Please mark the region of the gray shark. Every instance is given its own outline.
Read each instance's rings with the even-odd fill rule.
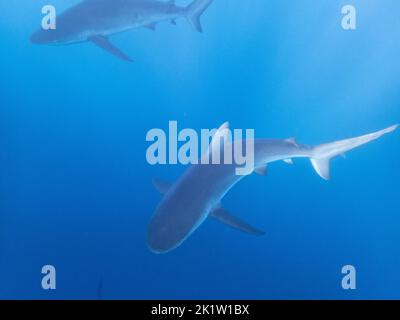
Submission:
[[[121,32],[136,28],[145,27],[154,30],[158,22],[165,21],[170,21],[175,24],[175,21],[180,18],[186,18],[197,31],[202,32],[202,27],[200,21],[200,17],[214,0],[194,0],[192,3],[185,7],[176,6],[173,0],[166,2],[154,0],[85,0],[64,12],[57,18],[56,29],[50,29],[48,30],[40,29],[33,34],[30,39],[33,44],[71,44],[89,41],[121,59],[131,61],[129,57],[116,47],[108,40],[108,36]]]
[[[174,184],[157,180],[154,181],[155,186],[164,196],[149,223],[147,240],[150,250],[156,253],[166,253],[178,247],[210,216],[229,226],[249,234],[258,235],[265,234],[261,230],[254,228],[238,218],[233,216],[222,207],[221,201],[230,189],[244,177],[236,174],[236,164],[195,164],[188,168],[179,180]],[[293,158],[309,158],[313,167],[320,177],[326,180],[330,180],[330,160],[336,156],[343,155],[348,151],[377,139],[388,133],[392,132],[399,126],[395,125],[377,132],[353,138],[320,145],[314,147],[298,144],[294,139],[280,140],[264,139],[254,140],[254,172],[265,175],[267,164],[276,161],[284,161],[291,164]],[[227,123],[216,132],[209,148],[221,148],[221,143],[215,143],[221,136],[221,131],[227,128]],[[245,145],[247,140],[237,140],[230,143],[233,148]]]

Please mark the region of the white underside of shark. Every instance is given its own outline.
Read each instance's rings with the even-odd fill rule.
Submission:
[[[236,165],[214,164],[198,164],[190,166],[177,182],[173,184],[156,180],[154,183],[156,187],[164,196],[151,219],[148,229],[148,246],[154,253],[166,253],[178,247],[210,216],[234,228],[250,234],[259,235],[265,234],[260,230],[255,228],[227,212],[221,205],[221,201],[230,189],[245,176],[236,175]],[[267,164],[276,161],[284,161],[291,164],[293,158],[309,158],[316,172],[325,180],[330,180],[330,160],[351,150],[368,143],[396,130],[396,125],[373,133],[349,139],[323,144],[313,147],[298,144],[294,139],[280,140],[264,139],[254,140],[254,169],[256,173],[265,174]],[[221,147],[219,143],[214,143],[214,138],[209,148]],[[218,137],[220,131],[228,125],[224,124],[217,132],[214,137]],[[234,144],[242,144],[247,142],[241,140],[232,142]]]

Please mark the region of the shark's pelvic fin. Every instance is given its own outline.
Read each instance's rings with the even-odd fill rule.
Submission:
[[[254,172],[259,175],[263,176],[267,176],[268,172],[268,168],[267,167],[269,166],[265,165],[262,165],[264,166],[261,166],[257,168],[255,168]]]
[[[111,54],[125,61],[132,61],[132,59],[111,43],[106,37],[99,35],[98,36],[94,36],[89,38],[88,40],[92,42],[101,48],[105,50]]]
[[[172,183],[164,181],[157,179],[153,179],[153,184],[155,188],[156,188],[158,192],[162,194],[166,194],[171,187],[172,185]]]
[[[156,29],[157,23],[151,23],[149,24],[144,26],[144,27],[153,31],[157,30]]]
[[[232,215],[220,206],[219,206],[211,212],[210,216],[214,218],[220,222],[229,226],[235,229],[252,235],[256,235],[260,236],[265,234],[266,233],[249,225],[240,219]]]
[[[328,180],[330,179],[330,160],[335,157],[343,154],[348,151],[358,147],[375,140],[381,137],[386,134],[390,133],[394,131],[398,128],[398,125],[395,125],[373,133],[358,137],[334,142],[321,145],[317,146],[312,149],[311,163],[316,171],[323,179]]]
[[[214,0],[194,0],[191,4],[186,7],[186,16],[188,20],[191,24],[197,31],[202,32],[202,28],[201,24],[200,19],[201,16],[204,12],[210,5],[213,1]]]

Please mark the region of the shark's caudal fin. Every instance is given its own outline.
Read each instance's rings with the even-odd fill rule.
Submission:
[[[200,17],[213,1],[214,0],[194,0],[191,4],[186,7],[185,14],[188,20],[191,24],[197,31],[202,32],[202,28],[200,20]]]
[[[335,157],[344,154],[348,151],[363,145],[379,138],[386,134],[395,131],[399,125],[395,125],[377,132],[354,138],[338,141],[317,146],[312,149],[311,163],[316,171],[323,179],[328,180],[330,179],[330,160]]]

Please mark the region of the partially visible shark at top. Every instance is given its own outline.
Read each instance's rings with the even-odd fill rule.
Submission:
[[[70,44],[90,41],[115,56],[126,61],[132,61],[132,59],[109,41],[108,37],[114,34],[133,29],[144,27],[154,30],[158,22],[171,21],[174,25],[177,19],[182,18],[186,18],[197,31],[202,32],[202,26],[200,20],[201,16],[214,0],[193,0],[190,4],[185,7],[177,6],[174,0],[169,1],[147,0],[84,0],[61,14],[57,18],[56,29],[51,30],[40,29],[33,34],[30,39],[33,44]]]

